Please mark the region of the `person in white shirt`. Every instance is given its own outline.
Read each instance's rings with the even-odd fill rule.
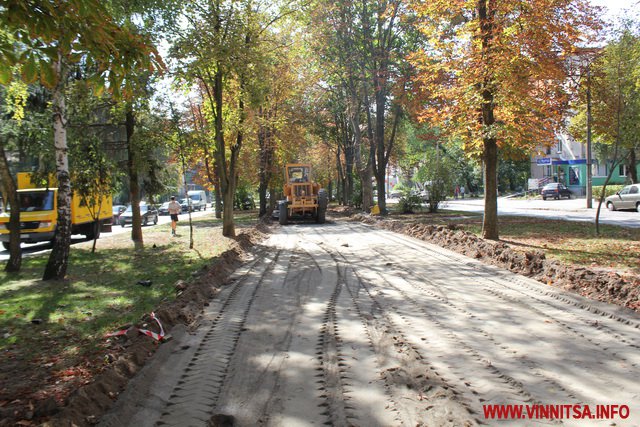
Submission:
[[[175,196],[171,196],[171,200],[168,206],[168,211],[170,215],[171,219],[172,236],[176,236],[176,228],[178,220],[178,215],[181,211],[181,205],[175,200]]]

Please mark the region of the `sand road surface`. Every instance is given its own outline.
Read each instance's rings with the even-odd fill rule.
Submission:
[[[607,426],[640,425],[640,317],[619,307],[586,300],[418,240],[355,223],[340,221],[323,225],[300,224],[274,228],[273,234],[254,251],[253,258],[235,272],[229,285],[206,307],[195,328],[173,328],[174,339],[163,345],[148,365],[131,381],[110,412],[101,419],[102,426],[214,426],[218,425],[257,426],[389,426],[554,425]],[[588,405],[595,415],[596,405],[621,405],[625,419],[575,419],[573,410],[561,421],[537,417],[499,421],[485,417],[484,405],[520,405],[530,409],[540,405]]]

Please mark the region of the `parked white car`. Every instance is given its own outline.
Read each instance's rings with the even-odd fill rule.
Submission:
[[[635,210],[640,213],[640,184],[632,184],[626,186],[614,195],[610,196],[605,199],[605,204],[608,209],[612,211],[619,210]]]

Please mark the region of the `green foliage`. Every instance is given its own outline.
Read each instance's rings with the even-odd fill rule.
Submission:
[[[21,162],[11,162],[13,171],[31,170],[37,166],[29,162],[30,159],[38,159],[44,163],[51,163],[53,159],[52,148],[50,141],[52,140],[51,113],[48,106],[50,100],[48,91],[38,85],[26,85],[19,80],[14,80],[7,86],[0,86],[0,138],[5,149],[9,152],[21,152]]]
[[[358,209],[362,207],[363,193],[362,186],[362,182],[359,175],[354,174],[353,181],[353,187],[351,197],[351,205]]]
[[[454,184],[452,175],[450,171],[454,169],[454,163],[452,159],[444,155],[437,150],[432,150],[425,153],[425,166],[421,167],[419,171],[418,176],[424,184],[425,190],[429,193],[428,202],[430,212],[437,212],[440,203],[446,199],[447,195],[451,194]]]
[[[638,136],[640,132],[640,66],[640,26],[626,18],[621,18],[612,40],[597,54],[584,59],[590,61],[588,79],[586,69],[582,72],[579,89],[579,98],[573,107],[577,112],[571,120],[569,130],[577,139],[586,140],[587,90],[591,92],[591,110],[593,141],[603,146],[613,147],[617,143],[619,148],[616,152],[613,148],[602,150],[599,154],[601,160],[612,159],[616,153],[623,156],[631,150],[639,151],[640,147]]]
[[[80,195],[84,203],[88,208],[93,218],[96,219],[101,208],[102,198],[96,196],[112,196],[112,172],[113,166],[109,161],[102,147],[102,141],[95,136],[89,136],[83,140],[82,144],[74,144],[75,154],[72,158],[73,163],[72,172],[72,182],[73,190]]]
[[[469,157],[465,152],[461,140],[444,138],[439,129],[425,124],[418,125],[405,119],[401,127],[398,139],[400,151],[399,165],[408,184],[412,186],[412,181],[417,181],[420,185],[429,180],[436,188],[434,202],[430,209],[435,212],[439,203],[452,194],[454,185],[464,185],[468,192],[478,189],[482,180],[482,171],[478,161]]]
[[[392,193],[393,192],[397,192],[401,193],[401,195],[409,194],[410,190],[411,190],[410,185],[408,185],[405,181],[401,181],[393,187]]]
[[[404,194],[400,199],[398,203],[396,208],[398,212],[406,214],[410,213],[414,213],[420,210],[422,201],[421,197],[415,194]]]
[[[521,160],[501,159],[498,165],[498,187],[500,192],[519,191],[525,187],[530,173],[530,160],[526,158]]]
[[[5,101],[5,114],[8,114],[14,120],[19,123],[25,118],[25,111],[28,95],[27,86],[25,83],[18,80],[12,82],[6,86]]]
[[[240,185],[237,187],[234,199],[234,209],[255,209],[255,202],[254,193],[250,185]]]
[[[25,83],[34,83],[38,81],[49,89],[66,80],[61,63],[65,66],[81,64],[94,73],[87,79],[97,88],[104,89],[106,80],[110,91],[116,95],[133,93],[138,80],[129,78],[128,74],[138,69],[150,70],[163,68],[164,64],[148,38],[117,25],[103,2],[96,0],[86,0],[70,2],[57,2],[17,0],[7,0],[0,11],[0,26],[7,31],[0,38],[0,61],[11,66],[21,65],[20,76]],[[12,76],[2,72],[2,84],[7,84]]]
[[[615,194],[619,191],[625,186],[623,185],[607,185],[606,188],[605,193],[605,197],[607,197]],[[602,192],[603,186],[593,186],[592,189],[592,193],[595,198],[599,198]]]

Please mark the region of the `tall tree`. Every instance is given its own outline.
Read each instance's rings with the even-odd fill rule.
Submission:
[[[534,2],[519,0],[498,1],[494,0],[460,1],[435,0],[427,2],[412,1],[412,8],[418,18],[417,26],[431,43],[412,55],[412,61],[419,70],[419,84],[424,90],[422,94],[424,106],[420,119],[442,124],[442,129],[464,141],[466,152],[481,156],[484,167],[485,204],[482,236],[489,239],[499,239],[497,211],[497,166],[499,149],[508,154],[514,147],[516,151],[542,143],[551,144],[562,125],[567,101],[565,90],[567,60],[578,44],[586,42],[598,24],[595,12],[586,0],[542,0]]]
[[[6,150],[9,141],[17,139],[24,116],[27,96],[27,87],[24,83],[17,81],[5,87],[0,87],[0,189],[5,198],[4,203],[6,209],[7,205],[11,206],[9,225],[10,233],[10,238],[8,246],[9,252],[9,259],[4,269],[8,272],[19,272],[21,265],[20,228],[20,207],[16,183],[10,169]]]
[[[350,195],[353,190],[352,169],[355,165],[362,187],[362,208],[369,212],[373,202],[373,191],[372,182],[375,151],[371,114],[370,73],[368,60],[374,53],[367,50],[371,41],[365,38],[373,36],[369,32],[373,9],[368,1],[359,2],[351,1],[340,2],[318,1],[314,6],[312,17],[316,34],[314,48],[319,54],[319,65],[325,69],[330,94],[327,107],[332,114],[332,123],[339,151],[344,155],[345,180],[343,181],[345,197],[350,202]],[[343,124],[348,124],[348,129]]]
[[[365,51],[371,54],[366,56],[367,64],[366,68],[370,77],[374,95],[375,109],[371,108],[366,111],[375,111],[375,126],[369,125],[370,136],[373,140],[373,171],[376,181],[378,205],[382,214],[386,213],[386,187],[385,183],[388,165],[395,141],[402,110],[402,99],[404,95],[404,78],[403,73],[408,68],[401,64],[404,58],[402,32],[406,33],[407,29],[400,30],[400,14],[404,1],[400,0],[377,0],[372,7],[374,11],[372,25],[364,23],[364,38],[368,43]],[[391,125],[387,131],[387,123]]]
[[[600,160],[608,163],[608,172],[600,195],[595,221],[596,233],[599,234],[599,216],[607,185],[617,167],[626,163],[628,175],[633,182],[638,182],[637,169],[638,162],[637,153],[640,148],[640,69],[640,33],[637,23],[624,18],[614,32],[613,37],[590,65],[590,79],[588,88],[581,84],[581,92],[576,107],[579,112],[573,119],[570,129],[573,133],[580,136],[584,134],[587,103],[587,89],[591,98],[592,124],[595,138],[602,148],[602,152],[609,154]]]
[[[178,75],[184,80],[201,85],[213,119],[214,146],[215,168],[223,202],[223,236],[235,237],[235,226],[233,212],[235,191],[238,181],[240,152],[246,139],[249,109],[255,102],[256,85],[259,81],[269,40],[271,26],[290,11],[288,7],[282,8],[246,0],[235,2],[220,0],[207,1],[193,0],[185,3],[183,14],[185,25],[176,26],[173,32],[176,39],[171,51],[177,62]]]
[[[610,145],[619,144],[621,157],[626,158],[627,171],[632,182],[638,182],[637,164],[640,147],[640,80],[640,24],[624,19],[614,34],[614,38],[603,48],[598,57],[591,65],[591,75],[590,88],[592,100],[592,125],[595,139],[602,144]],[[571,127],[572,131],[581,137],[585,128],[586,90],[583,84],[578,105],[579,113]]]
[[[321,54],[321,61],[331,75],[330,81],[344,91],[344,115],[348,118],[354,140],[354,157],[362,185],[363,197],[363,209],[369,210],[373,199],[372,179],[375,178],[378,204],[382,212],[386,212],[386,190],[385,181],[388,163],[394,146],[397,129],[401,117],[405,80],[402,75],[409,69],[405,65],[404,39],[411,28],[401,28],[400,16],[405,2],[401,0],[335,1],[318,1],[314,6],[314,26],[322,36],[317,38],[316,48]],[[350,153],[342,148],[347,160]]]
[[[33,82],[38,79],[52,90],[53,98],[52,102],[56,172],[58,191],[58,218],[53,248],[43,275],[44,280],[64,278],[67,269],[71,234],[71,193],[66,126],[67,122],[65,91],[72,67],[80,63],[94,72],[92,78],[98,88],[104,88],[103,81],[108,80],[108,87],[116,96],[131,93],[135,82],[126,77],[131,71],[140,68],[153,68],[161,63],[153,46],[141,36],[122,28],[115,23],[102,2],[94,0],[55,1],[33,0],[6,0],[0,8],[0,24],[10,32],[16,43],[7,43],[5,39],[0,40],[0,60],[11,65],[19,63],[23,66],[22,78],[27,82]],[[9,83],[4,73],[0,76],[2,84]]]

